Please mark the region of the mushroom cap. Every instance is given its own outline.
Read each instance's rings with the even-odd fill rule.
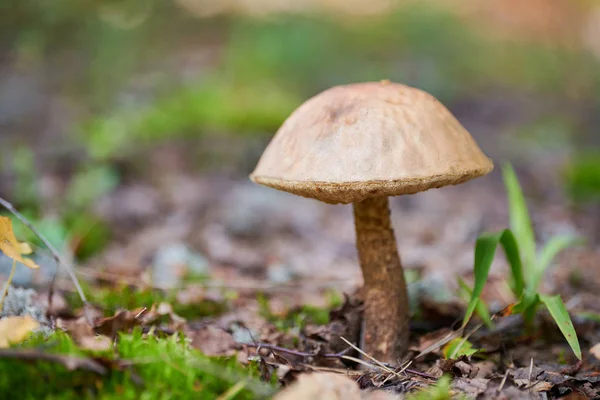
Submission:
[[[424,91],[404,85],[387,81],[336,86],[324,91],[306,101],[287,118],[265,150],[250,178],[255,182],[280,190],[330,203],[345,203],[358,202],[371,197],[411,194],[448,185],[455,185],[489,173],[493,168],[493,163],[481,150],[469,133],[440,101]]]

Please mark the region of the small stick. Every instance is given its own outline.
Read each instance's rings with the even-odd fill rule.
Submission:
[[[293,355],[300,357],[313,357],[336,358],[342,358],[351,359],[350,357],[345,355],[352,347],[349,347],[342,351],[338,353],[317,354],[313,353],[303,352],[295,350],[285,348],[265,343],[258,343],[254,344],[245,344],[250,347],[255,347],[257,351],[261,348],[265,348],[274,352],[278,352],[276,351]],[[405,372],[425,378],[435,380],[435,377],[429,374],[407,368],[403,368],[401,372]],[[352,361],[361,361],[363,360],[354,359],[352,356]],[[383,367],[376,365],[378,367],[383,369]],[[374,365],[369,364],[370,367]],[[381,363],[386,367],[385,364]]]
[[[509,370],[508,368],[497,390],[497,394],[500,394],[507,380],[509,374]]]
[[[15,216],[37,236],[41,240],[51,253],[58,266],[62,265],[65,269],[73,282],[82,301],[86,312],[86,318],[92,326],[93,322],[88,313],[88,309],[89,305],[86,297],[75,273],[71,265],[63,261],[59,253],[53,245],[37,230],[29,220],[25,217],[9,202],[0,197],[0,204]]]
[[[343,337],[339,337],[341,339],[361,354],[366,357],[372,361],[381,368],[385,370],[387,372],[397,376],[397,377],[401,378],[401,377],[397,372],[392,369],[391,369],[381,362],[363,351],[349,341]]]
[[[300,357],[314,357],[335,358],[339,358],[341,357],[350,350],[350,347],[338,353],[319,354],[303,352],[295,350],[289,349],[266,343],[257,343],[255,344],[246,344],[247,346],[256,348],[257,352],[262,348],[264,348],[273,351],[277,351],[293,355]]]
[[[10,274],[6,283],[5,289],[0,300],[0,314],[2,313],[4,304],[4,301],[8,294],[9,288],[15,273],[16,269],[16,260],[13,260],[12,268]]]

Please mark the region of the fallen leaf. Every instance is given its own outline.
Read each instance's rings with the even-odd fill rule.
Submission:
[[[169,327],[174,330],[178,330],[185,324],[186,320],[174,312],[171,304],[165,303],[161,303],[156,307],[152,307],[150,314],[155,309],[157,314],[161,316],[167,316],[170,318],[171,322]]]
[[[457,378],[453,380],[452,385],[453,388],[466,394],[470,398],[476,398],[487,390],[489,379],[479,378]]]
[[[99,335],[98,336],[85,317],[81,317],[77,319],[71,320],[56,319],[56,326],[61,329],[65,330],[70,333],[70,334],[73,339],[81,348],[94,351],[108,350],[112,344],[110,337]]]
[[[304,374],[300,375],[297,381],[275,396],[274,400],[303,400],[310,399],[333,400],[361,400],[361,392],[357,382],[342,374],[328,373],[313,373],[309,374]]]
[[[479,369],[475,366],[470,364],[466,356],[462,356],[457,359],[438,359],[435,365],[427,372],[430,374],[438,378],[442,376],[445,372],[451,372],[455,377],[476,378]]]
[[[6,348],[10,346],[10,344],[18,343],[24,340],[33,330],[37,329],[40,325],[36,320],[29,316],[13,316],[9,317],[6,317],[0,320],[0,348]]]
[[[13,231],[11,218],[0,216],[0,249],[4,254],[12,259],[17,261],[30,268],[35,269],[40,268],[34,261],[22,257],[22,255],[31,254],[32,250],[30,246],[26,243],[22,243],[18,242]]]
[[[532,381],[528,379],[513,379],[516,386],[522,389],[526,389],[530,391],[537,392],[548,391],[552,389],[555,385],[553,383],[544,381]]]
[[[600,343],[599,343],[595,345],[588,351],[597,359],[600,360]]]
[[[120,332],[130,332],[134,327],[142,324],[142,321],[139,316],[144,313],[144,309],[130,311],[126,310],[118,311],[114,316],[100,319],[95,324],[94,329],[96,333],[104,335],[113,338]]]
[[[191,332],[187,332],[187,335],[192,338],[192,346],[200,350],[204,354],[210,356],[229,356],[235,354],[236,344],[231,334],[221,329],[211,326],[207,326],[197,331]]]

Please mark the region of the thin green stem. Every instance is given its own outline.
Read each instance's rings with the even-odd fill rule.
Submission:
[[[9,288],[15,273],[16,269],[16,264],[17,264],[16,260],[13,260],[13,263],[11,272],[8,279],[1,299],[0,300],[0,313],[3,309],[4,303],[4,301],[8,294]]]

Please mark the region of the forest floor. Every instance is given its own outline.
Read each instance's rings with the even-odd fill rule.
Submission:
[[[77,393],[103,398],[121,393],[135,399],[144,392],[153,399],[170,393],[197,398],[267,398],[308,370],[337,373],[359,382],[363,397],[406,394],[434,396],[427,388],[445,373],[453,379],[434,386],[437,393],[465,394],[470,398],[553,398],[565,395],[597,398],[599,387],[600,259],[596,216],[588,209],[579,210],[569,207],[556,187],[543,187],[540,182],[552,182],[558,173],[555,154],[538,157],[534,163],[516,165],[530,203],[532,219],[540,242],[561,232],[588,237],[587,244],[562,252],[543,281],[543,293],[561,294],[572,316],[585,359],[579,363],[547,313],[539,312],[535,330],[526,335],[520,316],[500,317],[493,329],[479,328],[468,337],[476,353],[448,360],[448,348],[440,345],[465,314],[466,300],[457,295],[459,276],[472,286],[474,241],[481,232],[501,230],[508,225],[507,201],[499,171],[467,184],[391,199],[392,217],[408,281],[412,307],[411,350],[404,361],[412,362],[401,374],[398,366],[383,366],[364,358],[367,368],[343,357],[360,357],[341,337],[357,344],[360,327],[360,304],[355,295],[362,282],[354,245],[354,229],[350,206],[327,205],[268,189],[224,174],[194,175],[187,170],[184,146],[168,145],[150,153],[151,165],[159,166],[143,179],[126,183],[97,201],[96,210],[114,234],[105,249],[76,270],[91,304],[85,309],[64,272],[56,275],[50,255],[35,258],[42,267],[33,273],[21,267],[15,283],[26,281],[38,289],[35,293],[15,289],[10,291],[4,315],[35,315],[44,328],[20,345],[33,351],[26,357],[0,351],[4,388],[12,392],[24,384],[35,394],[69,398]],[[501,255],[495,259],[483,298],[494,313],[517,301],[507,287],[507,263]],[[298,380],[304,389],[330,385],[336,380],[323,381]],[[351,385],[343,396],[360,396]],[[309,398],[302,391],[285,395]],[[347,382],[334,385],[341,391]]]

